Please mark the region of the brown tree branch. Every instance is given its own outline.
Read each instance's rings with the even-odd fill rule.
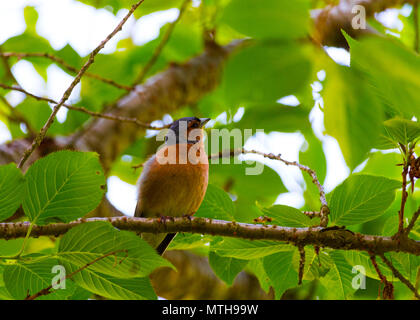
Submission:
[[[356,38],[364,35],[376,33],[374,29],[368,27],[365,29],[356,29],[352,27],[352,21],[357,13],[353,13],[352,10],[355,5],[361,5],[365,10],[366,18],[372,17],[375,13],[383,11],[389,8],[401,6],[405,3],[414,3],[419,0],[341,0],[336,6],[330,5],[324,8],[311,11],[311,15],[314,25],[314,30],[313,37],[316,42],[322,45],[346,48],[348,48],[348,44],[341,31],[343,30],[352,37]]]
[[[84,64],[68,88],[67,88],[59,102],[55,105],[51,114],[47,121],[44,125],[39,133],[35,138],[29,148],[25,150],[20,161],[17,167],[22,168],[25,163],[34,151],[42,142],[55,117],[62,105],[66,102],[70,95],[76,85],[80,82],[81,78],[93,62],[95,57],[99,52],[112,37],[122,29],[122,27],[138,6],[139,7],[144,0],[140,0],[132,6],[129,11],[117,26],[92,52],[89,57],[88,61]]]
[[[334,249],[368,251],[377,254],[394,251],[404,252],[420,256],[420,241],[409,239],[394,239],[390,237],[366,235],[350,232],[344,229],[325,229],[320,227],[298,228],[285,227],[270,225],[258,225],[194,217],[190,218],[175,218],[162,223],[161,219],[125,217],[112,217],[110,218],[97,218],[81,219],[68,223],[58,223],[41,226],[34,225],[30,236],[35,237],[46,235],[57,236],[65,233],[73,227],[87,222],[98,221],[109,221],[115,228],[137,232],[162,233],[169,233],[184,232],[225,236],[254,240],[269,240],[289,242],[299,246],[313,245],[327,247]],[[30,224],[26,222],[17,223],[0,223],[0,239],[10,239],[25,237]]]

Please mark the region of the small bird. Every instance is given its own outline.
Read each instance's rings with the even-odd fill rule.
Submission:
[[[203,133],[203,127],[211,119],[207,118],[186,117],[177,120],[172,123],[165,138],[165,142],[151,158],[144,164],[142,173],[138,181],[138,200],[134,217],[160,217],[164,219],[172,217],[191,216],[197,211],[201,204],[207,190],[209,165],[208,158],[204,148]],[[177,233],[163,234],[151,234],[143,233],[142,237],[162,255],[171,241]]]

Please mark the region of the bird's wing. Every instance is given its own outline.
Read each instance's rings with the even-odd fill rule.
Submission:
[[[135,210],[134,217],[144,217],[143,213],[140,208],[141,206],[140,207],[139,202],[137,202],[136,208]]]

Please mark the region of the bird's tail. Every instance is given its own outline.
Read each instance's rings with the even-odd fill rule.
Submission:
[[[157,247],[156,250],[159,255],[163,255],[166,249],[169,245],[172,240],[176,235],[176,233],[168,233],[162,241]]]
[[[176,233],[160,234],[147,234],[144,233],[140,236],[149,243],[152,247],[156,248],[156,250],[159,255],[163,255],[166,249],[169,245],[173,238],[175,237]],[[134,216],[137,217],[144,217],[144,215],[138,203],[136,207],[136,208]]]

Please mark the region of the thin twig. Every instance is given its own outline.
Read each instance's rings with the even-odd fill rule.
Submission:
[[[409,170],[409,166],[408,159],[410,158],[410,154],[404,161],[404,164],[402,174],[402,193],[401,204],[400,209],[398,213],[399,217],[399,224],[398,228],[397,235],[402,235],[404,230],[404,213],[406,201],[408,196],[407,187],[407,177]],[[401,148],[405,150],[404,146],[400,144]]]
[[[405,278],[392,264],[384,255],[384,254],[381,253],[380,256],[381,258],[389,268],[391,270],[395,277],[396,277],[410,289],[414,294],[417,299],[420,299],[420,295],[416,289],[410,282],[410,281]]]
[[[184,0],[179,10],[179,14],[176,20],[171,23],[162,38],[162,39],[156,48],[153,54],[142,70],[141,72],[134,82],[132,88],[136,85],[142,83],[149,70],[150,70],[155,63],[159,57],[163,49],[169,40],[172,33],[176,25],[180,20],[188,5],[191,0]]]
[[[259,151],[253,150],[246,150],[242,148],[242,149],[223,151],[215,155],[211,155],[209,158],[221,157],[230,156],[235,156],[241,154],[241,153],[246,154],[248,153],[257,154],[270,159],[274,160],[278,160],[288,165],[292,165],[298,167],[302,171],[307,172],[311,177],[313,182],[319,190],[321,206],[320,216],[321,220],[320,226],[326,227],[328,223],[328,218],[329,210],[324,189],[318,179],[315,171],[310,168],[299,163],[295,161],[291,162],[281,158],[281,155],[275,155],[272,153],[267,154]]]
[[[117,121],[133,123],[137,125],[146,129],[155,130],[161,130],[170,126],[171,125],[167,125],[159,127],[153,126],[147,123],[142,122],[135,118],[131,118],[109,114],[105,114],[97,112],[92,111],[84,107],[80,107],[71,105],[64,103],[62,106],[68,109],[73,110],[87,114],[94,117]],[[0,83],[0,88],[22,92],[26,95],[39,101],[45,101],[53,104],[57,104],[57,102],[51,98],[41,97],[33,94],[19,87],[14,86],[10,86]]]
[[[69,274],[64,277],[57,282],[57,285],[61,283],[63,281],[69,279],[75,275],[76,274],[87,268],[93,264],[109,256],[114,255],[115,255],[120,252],[126,252],[127,254],[127,250],[115,250],[97,258],[89,262],[80,268]],[[51,285],[30,296],[26,297],[25,300],[34,300],[39,297],[42,296],[50,294],[53,287],[52,283]]]
[[[305,250],[304,246],[300,246],[302,245],[298,246],[300,256],[299,265],[298,281],[298,285],[301,285],[302,283],[304,273],[305,261]]]
[[[22,168],[25,163],[30,156],[33,152],[42,142],[48,130],[52,124],[54,120],[56,115],[61,107],[66,101],[70,96],[75,86],[80,82],[81,78],[93,62],[95,57],[98,53],[112,37],[122,29],[122,27],[135,10],[145,0],[141,0],[134,4],[126,15],[113,31],[94,49],[90,55],[88,60],[82,67],[68,88],[64,93],[58,104],[55,105],[51,114],[47,121],[44,125],[39,133],[35,138],[31,146],[24,152],[22,157],[18,165],[19,168]]]
[[[59,64],[66,69],[71,72],[76,74],[80,71],[69,64],[64,60],[52,54],[48,53],[43,53],[37,52],[31,53],[9,52],[1,53],[0,51],[0,56],[6,58],[15,57],[19,59],[19,60],[25,58],[37,57],[49,59]],[[84,76],[89,77],[95,79],[124,90],[131,91],[132,87],[116,83],[116,82],[111,79],[108,79],[98,75],[89,72],[85,72]]]
[[[417,220],[420,215],[420,206],[418,209],[413,215],[410,221],[408,226],[407,226],[405,230],[405,233],[408,237],[408,235],[411,231],[415,224]]]
[[[316,217],[320,217],[321,212],[317,211],[303,211],[303,215],[304,214],[311,219]]]
[[[372,253],[370,253],[370,259],[381,281],[384,285],[383,296],[384,299],[394,299],[394,294],[393,292],[394,288],[392,283],[386,279],[386,277],[382,274],[381,270],[380,270],[376,260],[376,256]]]

